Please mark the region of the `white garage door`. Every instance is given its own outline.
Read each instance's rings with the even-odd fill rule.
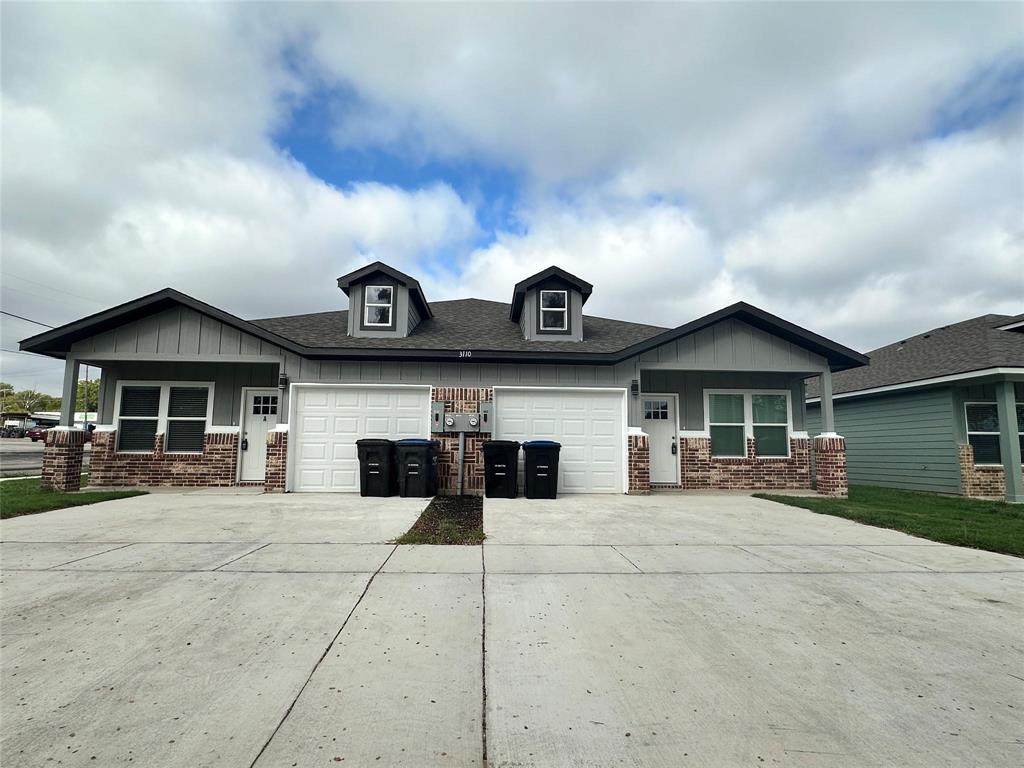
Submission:
[[[538,439],[550,439],[561,443],[559,470],[559,493],[625,493],[623,473],[624,432],[623,391],[602,390],[526,389],[500,388],[495,391],[495,438],[522,441]]]
[[[411,437],[429,437],[430,421],[429,415],[430,387],[400,388],[374,387],[298,387],[294,388],[295,406],[295,419],[289,439],[289,453],[294,452],[293,479],[292,491],[359,492],[359,467],[355,441],[364,438],[397,439]]]

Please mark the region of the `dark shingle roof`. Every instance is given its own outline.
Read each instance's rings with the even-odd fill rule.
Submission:
[[[392,339],[351,337],[347,335],[347,310],[253,320],[251,323],[307,347],[385,349],[510,351],[602,353],[615,352],[664,332],[665,328],[584,315],[583,341],[569,344],[560,341],[524,340],[519,325],[509,319],[509,304],[477,299],[462,299],[449,301],[432,302],[433,318],[422,321],[409,337]]]
[[[833,378],[833,393],[838,394],[917,381],[997,367],[1024,367],[1024,333],[998,329],[1003,326],[1024,320],[1024,315],[1012,316],[989,314],[929,331],[869,352],[870,365],[836,373]],[[807,395],[818,397],[817,380],[808,380]]]

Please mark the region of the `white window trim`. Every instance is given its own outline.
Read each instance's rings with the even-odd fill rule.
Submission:
[[[568,315],[568,291],[564,290],[554,290],[543,289],[539,291],[538,299],[539,307],[540,330],[545,331],[567,331],[569,328]],[[543,302],[544,294],[560,294],[564,296],[564,307],[560,308],[545,308]],[[563,323],[562,327],[549,327],[544,324],[544,312],[558,312],[562,313]]]
[[[160,393],[156,434],[163,435],[164,453],[172,455],[198,455],[203,451],[177,451],[171,452],[166,450],[167,430],[169,403],[169,392],[171,387],[204,387],[208,388],[207,411],[204,419],[197,417],[176,417],[172,420],[205,420],[207,431],[211,428],[212,421],[215,386],[214,382],[164,381],[119,380],[116,385],[113,418],[115,428],[119,426],[122,391],[123,387],[160,387]],[[154,450],[144,451],[117,451],[117,453],[128,454],[153,454]],[[150,420],[154,417],[123,417]]]
[[[363,325],[367,327],[379,327],[390,328],[394,323],[394,304],[395,292],[393,286],[385,285],[366,285],[363,291],[363,313],[364,311]],[[367,316],[369,307],[387,307],[389,310],[389,321],[386,323],[376,323],[370,322]],[[387,303],[375,302],[371,303],[366,300],[369,291],[387,289],[390,293],[390,301]]]
[[[970,430],[967,415],[967,407],[970,405],[976,405],[995,406],[997,409],[997,420],[998,418],[998,405],[996,401],[981,401],[973,400],[963,402],[965,434],[970,445],[970,435],[1000,435],[1000,431],[976,431]],[[1002,462],[995,463],[993,462],[979,462],[975,461],[974,466],[987,467],[1003,467]],[[1000,442],[1000,454],[1002,454],[1002,446]]]
[[[704,413],[705,431],[709,438],[712,425],[710,419],[710,396],[714,394],[722,394],[743,395],[744,423],[744,443],[754,437],[754,428],[752,402],[752,395],[782,395],[786,398],[787,418],[786,423],[757,423],[756,426],[786,426],[786,455],[770,456],[755,455],[755,458],[767,460],[787,460],[791,458],[791,448],[790,441],[794,433],[791,391],[787,389],[704,389]],[[712,455],[712,458],[733,459],[739,458],[744,459],[748,457],[744,454],[727,456],[723,455]],[[716,426],[730,426],[727,422]]]

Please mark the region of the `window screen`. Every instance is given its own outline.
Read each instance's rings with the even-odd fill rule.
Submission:
[[[740,394],[709,394],[709,419],[712,455],[718,457],[745,457],[746,451],[744,432],[744,396]]]
[[[167,429],[165,450],[170,453],[203,452],[209,391],[206,387],[172,387],[169,390]]]
[[[972,446],[974,454],[974,460],[976,464],[1000,464],[1002,460],[999,442],[999,427],[998,410],[995,403],[966,403],[965,408],[968,442]]]
[[[789,455],[788,436],[788,409],[786,396],[781,394],[751,394],[753,431],[757,456],[784,457]]]
[[[119,412],[117,446],[118,451],[135,451],[150,452],[154,450],[158,423],[161,390],[160,386],[128,386],[122,388]]]

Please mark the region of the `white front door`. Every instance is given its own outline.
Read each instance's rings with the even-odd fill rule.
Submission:
[[[274,389],[262,390],[246,389],[243,406],[241,460],[239,479],[243,482],[263,481],[265,477],[267,438],[267,434],[278,422],[279,391]]]
[[[332,492],[358,492],[360,487],[359,470],[356,441],[362,438],[426,438],[430,436],[430,387],[414,385],[400,386],[374,385],[294,385],[295,407],[288,448],[293,471],[291,488],[295,491]]]
[[[676,395],[645,395],[642,404],[642,430],[649,435],[650,467],[650,479],[652,483],[661,483],[674,484],[679,482],[678,429],[676,413]]]
[[[495,391],[495,439],[524,441],[544,439],[560,442],[558,493],[622,493],[626,491],[623,466],[625,445],[623,391],[597,388],[587,390],[536,387],[532,388],[498,387]]]

